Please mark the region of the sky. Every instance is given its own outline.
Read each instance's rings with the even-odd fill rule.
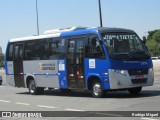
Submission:
[[[142,39],[142,36],[146,36],[148,31],[154,30],[156,29],[160,29],[160,0],[101,0],[102,7],[102,11],[103,27],[114,27],[131,29],[137,32],[137,33]],[[100,26],[99,19],[99,15],[98,0],[37,0],[38,4],[39,22],[40,34],[43,34],[45,30],[70,27],[75,26],[79,26],[96,27]],[[37,35],[36,10],[36,0],[0,0],[0,45],[2,48],[4,54],[8,42],[10,39],[15,38],[28,36]]]

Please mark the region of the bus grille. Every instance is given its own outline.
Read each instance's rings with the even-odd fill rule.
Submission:
[[[139,75],[143,75],[148,74],[148,69],[131,69],[133,70],[128,70],[128,72],[130,76]]]
[[[147,78],[142,78],[144,79],[133,79],[131,80],[132,84],[133,84],[146,83],[147,82]]]

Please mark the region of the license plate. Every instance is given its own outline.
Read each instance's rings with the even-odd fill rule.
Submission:
[[[139,79],[144,79],[144,76],[142,75],[136,75],[136,79],[141,80]]]

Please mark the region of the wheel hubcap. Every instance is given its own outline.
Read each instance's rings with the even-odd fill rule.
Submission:
[[[30,92],[33,93],[34,93],[35,89],[35,83],[33,81],[30,85]]]
[[[96,96],[99,95],[100,91],[101,93],[101,88],[100,84],[95,84],[93,88],[94,92],[94,93]]]

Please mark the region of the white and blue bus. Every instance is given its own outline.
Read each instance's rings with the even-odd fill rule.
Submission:
[[[151,58],[149,53],[146,47],[138,36],[135,32],[131,30],[118,28],[113,28],[99,27],[97,28],[73,27],[71,28],[61,29],[46,31],[44,35],[12,39],[8,43],[6,54],[6,61],[5,61],[7,81],[10,85],[17,87],[24,87],[29,89],[30,94],[39,94],[43,92],[45,88],[58,88],[61,90],[65,90],[69,89],[72,90],[76,89],[81,90],[90,90],[94,97],[102,97],[106,91],[123,90],[128,90],[132,94],[138,94],[142,89],[142,87],[149,86],[153,85],[154,79],[153,66]]]

